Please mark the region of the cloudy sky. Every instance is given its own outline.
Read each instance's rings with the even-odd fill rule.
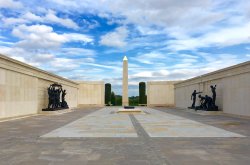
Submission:
[[[21,0],[0,0],[0,53],[45,70],[73,80],[103,80],[107,83],[111,83],[116,94],[121,94],[122,59],[125,54],[129,60],[129,73],[130,95],[138,95],[138,85],[139,81],[164,80],[182,80],[246,61],[250,60],[250,1],[246,0]]]

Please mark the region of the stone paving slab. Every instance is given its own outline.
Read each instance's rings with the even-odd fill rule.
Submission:
[[[128,115],[123,115],[115,113],[110,113],[114,110],[111,108],[104,108],[97,111],[77,120],[69,124],[55,130],[47,134],[42,136],[43,137],[137,137],[137,134],[134,128]]]
[[[148,108],[144,108],[144,111],[148,111],[149,115],[144,115],[136,114],[135,116],[136,118],[149,135],[151,137],[245,137],[245,136],[218,128],[205,124],[185,118],[174,115],[173,115],[156,110]]]

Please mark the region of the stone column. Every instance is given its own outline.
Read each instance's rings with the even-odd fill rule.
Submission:
[[[122,100],[122,104],[123,106],[127,106],[129,105],[128,98],[128,60],[126,56],[125,56],[123,60],[123,87]]]

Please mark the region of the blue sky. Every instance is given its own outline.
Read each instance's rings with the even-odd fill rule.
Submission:
[[[138,95],[138,82],[143,81],[174,80],[182,80],[203,74],[246,61],[250,60],[250,1],[242,0],[144,0],[45,0],[25,0],[21,1],[9,0],[0,0],[0,53],[45,70],[73,80],[102,80],[112,84],[112,88],[116,94],[121,94],[122,72],[122,60],[125,54],[129,59],[129,95]]]

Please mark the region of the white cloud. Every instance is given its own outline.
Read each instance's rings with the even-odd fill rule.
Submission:
[[[70,57],[70,56],[79,57],[92,57],[96,55],[96,52],[93,50],[81,48],[60,48],[60,51],[59,52],[55,52],[56,54]]]
[[[52,53],[41,52],[31,51],[21,48],[15,47],[6,47],[0,46],[0,52],[3,54],[20,61],[45,70],[58,74],[64,73],[74,70],[80,69],[82,64],[85,63],[94,63],[96,59],[89,57],[82,57],[78,58],[72,57],[64,57],[58,56]]]
[[[161,61],[167,58],[165,57],[168,56],[158,52],[151,52],[149,53],[141,54],[131,58],[133,60],[137,61],[141,63],[147,64],[151,64],[155,63],[155,62],[160,60]]]
[[[80,0],[68,1],[56,0],[52,1],[58,5],[57,11],[62,9],[70,11],[97,13],[101,16],[108,18],[111,22],[115,22],[119,24],[130,24],[130,23],[146,27],[148,26],[155,25],[162,27],[168,28],[175,27],[182,27],[190,31],[205,30],[206,26],[222,20],[224,17],[224,13],[219,10],[214,10],[215,5],[219,4],[218,2],[210,0],[191,0],[187,1],[173,0],[149,0],[145,1],[137,0],[115,0],[117,1],[109,0],[94,0],[96,1],[86,0],[83,2]]]
[[[23,7],[22,3],[18,1],[10,0],[0,0],[0,8],[19,8]]]
[[[128,77],[131,78],[139,78],[152,77],[153,73],[150,71],[143,71],[145,72],[140,72],[132,75]]]
[[[162,27],[161,29],[157,29],[153,27],[141,26],[139,25],[136,27],[139,32],[143,35],[155,35],[167,33],[163,30],[162,31]]]
[[[61,44],[68,42],[76,41],[80,41],[84,43],[90,43],[93,41],[92,37],[82,34],[74,33],[70,33],[58,34],[54,32],[52,27],[44,25],[33,25],[29,26],[25,25],[19,25],[12,30],[12,34],[17,37],[21,39],[21,41],[17,42],[16,46],[22,47],[28,49],[40,49],[57,48],[61,46]]]
[[[68,77],[67,76],[69,75],[74,76],[71,74],[74,74],[75,70],[80,70],[81,68],[82,63],[94,62],[95,60],[92,58],[72,58],[58,57],[54,56],[54,57],[47,61],[46,65],[44,65],[43,63],[42,68],[46,70],[57,74],[62,74],[60,75]]]
[[[28,21],[38,21],[42,22],[43,20],[44,19],[40,16],[34,14],[30,12],[28,12],[24,14],[22,18],[23,18]]]
[[[50,54],[46,53],[42,53],[30,51],[22,48],[16,47],[10,47],[0,46],[0,52],[3,54],[20,61],[38,67],[45,64],[49,61],[53,60],[54,56]]]
[[[61,36],[64,36],[67,42],[74,41],[81,41],[85,43],[89,43],[93,42],[93,38],[87,35],[76,33],[65,33]]]
[[[27,62],[24,57],[16,56],[12,56],[10,57],[21,62],[27,63]]]
[[[214,14],[208,10],[212,4],[210,0],[199,1],[197,0],[193,0],[182,2],[184,1],[168,0],[163,1],[161,0],[149,0],[145,2],[139,1],[130,1],[118,1],[117,3],[111,4],[112,11],[119,13],[125,16],[127,21],[137,24],[145,26],[150,25],[156,25],[164,27],[175,27],[181,26],[186,28],[190,28],[194,24],[204,25],[208,23],[207,19],[210,17],[211,22],[215,21],[209,16]],[[190,19],[195,17],[197,19]],[[133,4],[133,6],[130,5]]]
[[[64,26],[70,28],[77,29],[80,27],[77,24],[70,19],[68,18],[60,18],[57,16],[56,15],[54,11],[50,10],[49,10],[44,19],[45,21],[46,23],[46,21],[54,23],[60,24]]]
[[[22,18],[4,18],[6,17],[2,18],[3,24],[3,25],[7,26],[19,24],[27,23],[28,21],[26,19]]]
[[[196,52],[195,55],[183,54],[173,54],[176,59],[175,63],[168,63],[164,65],[159,65],[161,60],[154,62],[152,66],[144,67],[144,69],[133,70],[132,74],[130,73],[129,79],[131,82],[131,84],[135,84],[141,81],[151,81],[174,80],[182,80],[190,78],[197,76],[217,70],[223,68],[237,64],[246,61],[248,57],[243,58],[239,58],[241,55],[223,54],[217,54],[217,55],[199,52]],[[152,57],[154,56],[149,56]]]
[[[65,58],[59,57],[61,58],[54,58],[53,61],[50,61],[50,66],[52,67],[47,67],[47,71],[48,70],[52,72],[65,72],[73,70],[79,67],[81,65],[76,61],[79,61],[79,59],[75,60],[76,59],[71,59]]]
[[[142,54],[144,55],[137,56],[137,58],[141,58],[154,59],[164,59],[165,57],[165,55],[161,53],[155,52],[149,52],[151,53]]]
[[[101,37],[100,44],[102,45],[114,47],[123,47],[127,45],[126,41],[125,41],[128,35],[128,31],[126,27],[119,27],[115,29],[115,31],[108,33],[102,36]]]
[[[85,28],[88,30],[93,29],[100,26],[99,22],[98,22],[95,20],[87,21],[89,20],[83,19],[84,27]]]
[[[224,0],[220,1],[206,0],[191,0],[187,1],[173,0],[149,0],[145,1],[137,0],[118,0],[114,1],[110,0],[97,0],[95,1],[87,0],[83,3],[79,0],[70,1],[54,0],[52,1],[58,5],[58,11],[63,6],[65,10],[74,11],[78,11],[95,13],[113,22],[124,25],[125,24],[133,24],[137,26],[139,31],[143,34],[149,35],[156,34],[160,34],[164,33],[168,35],[174,35],[174,37],[181,37],[183,43],[179,44],[189,47],[194,47],[199,44],[195,41],[190,36],[213,32],[225,28],[223,27],[240,26],[244,26],[244,22],[249,21],[249,3],[243,0],[235,1],[229,1]],[[239,20],[239,16],[243,18],[238,21],[231,21],[234,20]],[[153,24],[158,28],[151,28]],[[184,41],[184,36],[189,37]]]
[[[27,49],[51,48],[55,48],[59,47],[62,43],[66,42],[66,38],[62,35],[56,34],[58,33],[53,32],[53,28],[49,26],[43,25],[35,25],[29,26],[23,25],[19,25],[19,26],[13,29],[12,34],[17,37],[21,39],[21,41],[17,42],[17,45],[21,47],[23,47]]]
[[[0,40],[0,45],[13,45],[14,43],[13,42],[3,41]]]
[[[241,44],[244,43],[250,43],[250,22],[249,22],[242,26],[224,28],[217,31],[208,33],[196,38],[183,39],[171,40],[168,43],[168,48],[172,50],[194,50],[198,48],[215,46],[222,47],[228,46]]]
[[[95,59],[93,58],[96,54],[94,50],[87,49],[83,48],[77,48],[71,47],[65,48],[61,48],[63,44],[70,42],[92,43],[93,41],[92,37],[87,35],[76,33],[65,33],[59,34],[53,31],[52,27],[45,25],[30,25],[32,26],[24,25],[20,25],[13,28],[12,35],[20,39],[18,42],[10,44],[4,44],[7,46],[0,45],[0,52],[21,61],[40,68],[49,71],[59,74],[67,72],[73,69],[77,69],[81,68],[82,63],[94,63]]]
[[[103,64],[89,63],[83,63],[84,65],[88,65],[89,66],[102,68],[109,69],[117,70],[121,70],[121,67],[106,65],[107,64]]]
[[[26,23],[26,24],[29,23],[35,22],[36,23],[47,23],[58,24],[68,28],[77,29],[79,29],[79,27],[75,22],[68,18],[61,18],[57,16],[55,11],[51,10],[48,10],[45,16],[40,16],[30,12],[27,12],[19,17],[8,17],[10,18],[3,17],[2,19],[3,23],[5,26],[9,26],[18,25]]]
[[[19,48],[13,47],[15,48],[4,46],[0,46],[0,52],[5,55],[12,56],[21,56],[21,54],[24,58],[27,54],[23,54],[24,52],[25,51],[21,48]]]

